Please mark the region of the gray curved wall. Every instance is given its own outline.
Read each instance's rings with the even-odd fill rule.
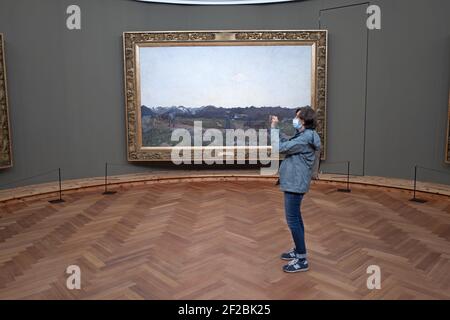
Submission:
[[[351,160],[353,174],[411,178],[415,163],[449,173],[420,172],[420,179],[450,184],[450,166],[444,163],[444,157],[449,80],[450,42],[450,2],[446,0],[387,0],[369,1],[382,8],[382,31],[368,31],[365,26],[367,1],[318,0],[270,5],[228,6],[186,6],[142,3],[129,0],[1,0],[0,5],[0,30],[5,36],[14,162],[13,168],[0,171],[0,185],[55,168],[62,167],[65,179],[102,176],[104,162],[126,163],[122,52],[121,36],[124,31],[223,29],[305,29],[329,28],[330,34],[328,125],[328,162]],[[78,4],[82,10],[82,31],[70,31],[65,28],[66,9],[69,4]],[[162,169],[168,165],[144,164],[127,164],[116,168],[113,173],[139,172],[147,168]],[[42,182],[53,179],[54,175],[20,182],[11,186]],[[324,163],[324,171],[343,172],[342,166]]]

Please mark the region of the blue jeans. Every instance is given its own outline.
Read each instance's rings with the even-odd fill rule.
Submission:
[[[304,194],[287,192],[284,192],[285,211],[286,219],[287,223],[289,227],[295,244],[295,250],[299,258],[306,258],[307,254],[304,233],[304,226],[303,221],[300,210],[301,204]]]

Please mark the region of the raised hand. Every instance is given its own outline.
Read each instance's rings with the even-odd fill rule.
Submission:
[[[278,125],[279,121],[278,117],[277,116],[273,116],[272,114],[271,119],[271,127],[274,128]]]

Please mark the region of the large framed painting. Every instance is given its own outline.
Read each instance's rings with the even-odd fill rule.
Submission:
[[[327,65],[327,30],[287,30],[281,31],[194,31],[172,32],[125,32],[123,37],[128,161],[166,161],[171,159],[171,152],[178,142],[173,136],[174,130],[185,129],[195,135],[195,123],[201,123],[201,130],[216,129],[226,135],[228,130],[268,129],[270,115],[278,115],[281,130],[287,133],[294,133],[292,122],[296,108],[310,106],[316,110],[318,119],[317,130],[322,140],[323,149],[322,158],[326,157],[326,87]],[[234,152],[241,147],[248,148],[270,148],[270,142],[255,145],[227,145],[227,153]],[[199,148],[209,148],[208,142],[202,143]],[[198,148],[198,144],[193,144],[193,149]]]
[[[3,34],[0,33],[0,169],[5,168],[11,167],[13,164],[10,132],[9,117],[8,102],[6,72],[4,40]]]
[[[449,88],[449,93],[448,108],[448,112],[447,131],[447,139],[445,157],[445,162],[450,164],[450,90]]]

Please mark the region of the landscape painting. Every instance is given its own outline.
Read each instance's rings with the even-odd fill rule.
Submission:
[[[164,147],[176,145],[179,141],[170,141],[173,129],[182,128],[189,130],[193,134],[194,121],[201,121],[203,130],[213,128],[221,130],[230,129],[259,129],[268,128],[269,115],[277,115],[280,119],[280,124],[285,132],[293,133],[292,120],[298,107],[311,106],[312,70],[312,46],[268,45],[264,46],[220,46],[140,47],[141,126],[143,147]]]
[[[174,129],[186,129],[194,138],[194,123],[201,123],[203,131],[210,129],[220,130],[225,138],[226,129],[269,129],[271,114],[279,117],[281,130],[287,134],[294,134],[292,123],[297,108],[311,106],[318,112],[318,131],[325,144],[326,62],[326,31],[232,32],[199,32],[151,33],[124,33],[124,43],[128,153],[128,160],[133,161],[170,160],[170,150],[180,142],[171,140]],[[270,141],[259,141],[258,147],[270,147]],[[202,147],[207,147],[209,142],[204,142]]]

